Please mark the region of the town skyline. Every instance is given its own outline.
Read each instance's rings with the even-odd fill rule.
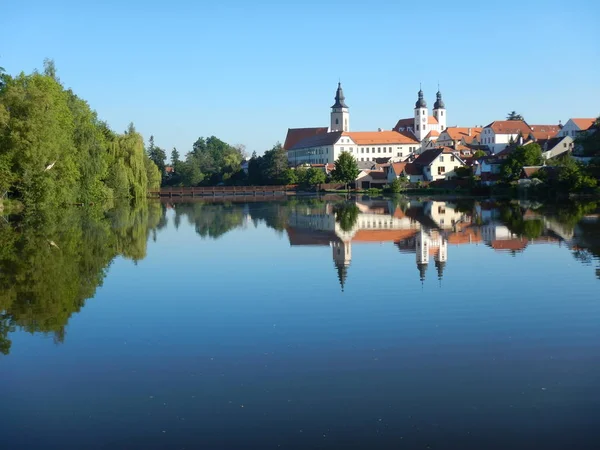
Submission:
[[[396,118],[409,115],[421,83],[427,102],[433,103],[438,82],[452,113],[447,126],[485,125],[515,110],[532,123],[557,123],[573,117],[595,117],[599,114],[594,100],[600,97],[597,37],[593,20],[600,7],[592,1],[578,1],[578,9],[589,12],[564,23],[560,9],[536,2],[518,5],[521,17],[536,17],[535,22],[515,21],[511,7],[497,12],[492,5],[474,8],[474,1],[449,6],[442,2],[419,5],[372,4],[367,7],[334,1],[320,7],[322,13],[312,18],[300,4],[274,5],[259,2],[252,11],[245,11],[241,3],[232,1],[206,6],[184,1],[169,5],[147,1],[141,10],[135,2],[120,6],[121,16],[113,17],[97,6],[88,5],[75,8],[66,0],[51,7],[36,0],[27,6],[11,3],[0,19],[0,39],[12,45],[0,54],[0,65],[11,75],[41,69],[43,58],[54,58],[62,82],[83,97],[114,129],[125,129],[132,119],[146,140],[153,134],[157,145],[169,149],[176,147],[185,154],[198,137],[214,135],[233,145],[244,144],[249,152],[261,153],[284,139],[287,128],[326,126],[334,87],[341,79],[353,117],[353,131],[392,129]],[[330,29],[337,21],[359,31],[345,37],[341,45],[315,52],[324,43],[322,36],[304,35],[288,28],[297,20],[310,18],[315,29]],[[466,25],[460,33],[423,31],[417,42],[411,39],[412,29],[398,24],[421,23],[439,15]],[[381,62],[380,70],[341,65],[339,60],[352,60],[358,56]],[[412,66],[409,61],[426,56],[413,50],[415,46],[434,53],[434,64]],[[531,63],[543,53],[558,63],[551,71]],[[498,23],[506,24],[500,33],[484,27],[485,18],[492,13]],[[362,24],[366,15],[379,25],[371,32]],[[169,14],[175,6],[186,9],[187,14]],[[507,40],[512,48],[518,42],[523,51],[515,52],[506,48]],[[564,31],[557,34],[550,24],[560,23]],[[306,59],[314,71],[298,64]],[[558,64],[566,54],[569,64]],[[411,58],[402,57],[412,48]],[[49,17],[55,26],[45,26]],[[149,31],[153,29],[162,29],[158,35]]]

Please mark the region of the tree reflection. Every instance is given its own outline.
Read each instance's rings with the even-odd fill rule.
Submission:
[[[359,209],[355,203],[342,203],[335,206],[334,209],[336,220],[340,225],[340,227],[343,231],[347,232],[351,231],[354,227],[358,218],[359,213]]]
[[[73,208],[21,217],[14,223],[0,225],[0,353],[9,354],[11,343],[7,335],[18,327],[29,332],[53,333],[56,341],[61,342],[65,336],[65,328],[71,315],[79,311],[102,283],[109,265],[116,256],[122,256],[137,261],[146,257],[146,244],[150,231],[164,225],[161,221],[164,216],[161,205],[144,203],[136,205],[120,205],[105,213],[101,209],[85,208]]]

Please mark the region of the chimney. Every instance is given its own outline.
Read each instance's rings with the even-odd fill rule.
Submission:
[[[468,128],[468,136],[471,136],[472,134],[472,129],[470,128]]]
[[[378,131],[381,132],[383,131],[383,128],[378,128]]]

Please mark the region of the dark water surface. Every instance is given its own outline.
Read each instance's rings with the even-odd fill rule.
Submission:
[[[67,210],[54,217],[0,219],[0,449],[530,449],[600,449],[600,211],[595,204],[545,205],[528,203],[458,202],[329,198],[258,203],[157,203],[109,211]]]

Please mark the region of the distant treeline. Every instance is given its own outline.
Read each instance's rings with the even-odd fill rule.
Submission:
[[[136,132],[132,123],[123,134],[112,131],[106,122],[101,121],[96,114],[85,101],[63,86],[57,76],[53,61],[45,60],[43,74],[36,71],[28,75],[23,73],[13,77],[0,70],[0,199],[9,197],[21,200],[28,207],[54,206],[82,202],[94,202],[112,198],[138,198],[146,196],[148,188],[157,187],[161,184],[160,171],[146,154],[142,136]]]

